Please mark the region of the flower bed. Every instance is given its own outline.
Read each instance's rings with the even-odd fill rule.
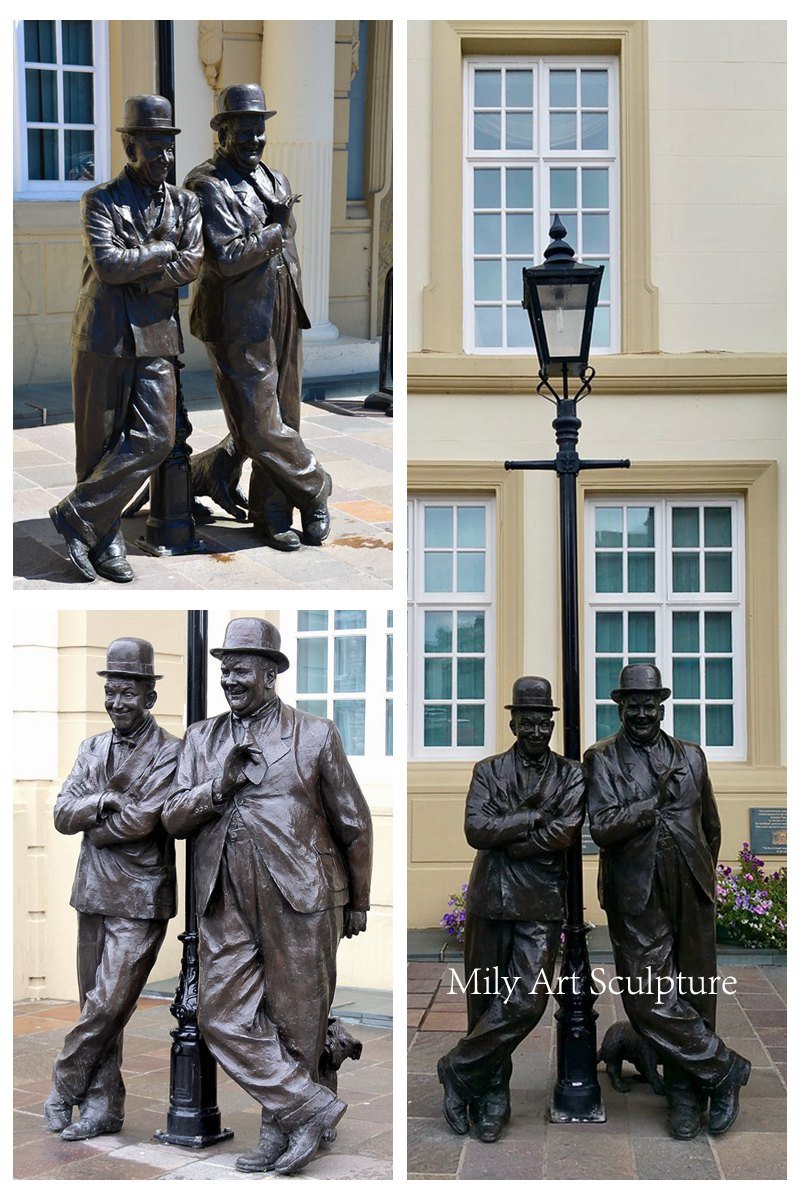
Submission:
[[[739,869],[720,865],[717,869],[717,939],[752,948],[770,948],[785,949],[787,942],[787,868],[783,867],[771,874],[764,873],[764,862],[755,856],[748,843],[744,843],[738,857]]]

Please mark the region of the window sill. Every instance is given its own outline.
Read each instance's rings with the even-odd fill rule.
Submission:
[[[654,353],[598,355],[593,362],[597,372],[592,391],[602,394],[654,392],[782,392],[786,390],[786,356],[781,354],[709,352],[705,353],[667,354]],[[535,387],[538,374],[534,350],[528,355],[510,355],[450,354],[430,352],[413,352],[408,355],[408,392],[413,393],[458,393],[529,394]]]

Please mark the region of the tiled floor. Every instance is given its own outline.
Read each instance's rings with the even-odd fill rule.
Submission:
[[[450,964],[411,962],[408,976],[409,1074],[408,1173],[415,1179],[675,1179],[785,1179],[786,1173],[786,967],[747,966],[725,969],[737,979],[736,996],[719,998],[718,1029],[727,1044],[750,1059],[754,1067],[748,1084],[741,1094],[741,1112],[733,1130],[716,1139],[704,1134],[689,1143],[671,1140],[665,1126],[665,1104],[643,1080],[633,1077],[631,1092],[621,1095],[610,1088],[602,1066],[599,1074],[608,1121],[601,1125],[552,1125],[545,1119],[554,1079],[555,1032],[552,1004],[541,1023],[515,1052],[512,1085],[512,1120],[503,1138],[492,1146],[452,1133],[441,1116],[441,1089],[436,1076],[436,1063],[466,1029],[464,996],[447,994],[451,985]],[[606,1027],[624,1016],[619,1000],[607,994],[597,1000],[599,1042]]]
[[[169,1032],[175,1024],[165,1001],[142,1000],[126,1031],[123,1070],[127,1091],[125,1124],[118,1134],[75,1143],[65,1142],[45,1128],[41,1107],[49,1091],[52,1062],[78,1012],[78,1005],[41,1002],[16,1004],[14,1011],[14,1178],[23,1179],[137,1180],[150,1179],[211,1179],[229,1181],[264,1180],[265,1175],[247,1175],[235,1171],[234,1158],[257,1143],[261,1111],[240,1088],[219,1071],[217,1093],[224,1126],[234,1129],[234,1138],[199,1151],[154,1142],[153,1131],[165,1125],[169,1090]],[[364,1044],[360,1061],[347,1061],[341,1070],[339,1092],[349,1105],[332,1146],[322,1148],[300,1177],[314,1179],[386,1179],[392,1174],[392,1033],[386,1029],[348,1023],[348,1030]]]
[[[362,396],[342,394],[341,390],[329,408],[304,403],[301,429],[304,439],[333,477],[331,534],[322,547],[305,547],[288,555],[262,545],[249,525],[240,525],[218,508],[216,523],[198,528],[210,551],[205,554],[154,559],[134,545],[144,530],[146,513],[123,522],[129,555],[136,577],[125,589],[181,589],[388,588],[392,579],[392,419],[360,410]],[[48,510],[74,487],[74,437],[72,424],[63,423],[16,430],[14,437],[14,571],[16,588],[122,591],[120,585],[99,579],[91,584],[80,580],[66,556],[65,544],[48,519]],[[189,413],[193,429],[190,444],[196,453],[213,445],[228,432],[208,373],[198,372],[192,382],[193,397]],[[245,494],[250,469],[242,476]]]

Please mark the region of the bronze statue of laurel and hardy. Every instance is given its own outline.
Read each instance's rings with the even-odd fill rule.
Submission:
[[[599,893],[608,921],[623,1003],[630,1023],[617,1023],[605,1035],[598,1058],[607,1063],[610,1082],[618,1090],[628,1090],[621,1077],[622,1059],[629,1059],[667,1101],[669,1134],[683,1141],[698,1136],[706,1120],[709,1133],[719,1135],[731,1128],[739,1112],[739,1091],[749,1078],[751,1063],[724,1044],[715,1030],[716,998],[711,986],[699,995],[680,986],[678,977],[707,980],[716,976],[715,871],[722,831],[704,754],[700,748],[663,733],[663,702],[670,694],[654,665],[634,664],[624,667],[611,697],[619,705],[620,731],[586,751],[584,769],[549,750],[555,710],[548,680],[524,676],[513,685],[510,726],[517,739],[511,749],[476,764],[466,804],[465,833],[477,853],[468,887],[464,962],[467,981],[475,970],[519,980],[509,997],[468,993],[468,1033],[438,1062],[437,1071],[444,1090],[443,1113],[452,1130],[489,1142],[499,1139],[510,1115],[511,1054],[545,1012],[550,988],[537,981],[553,979],[564,912],[567,848],[580,831],[586,799],[592,837],[600,848]]]

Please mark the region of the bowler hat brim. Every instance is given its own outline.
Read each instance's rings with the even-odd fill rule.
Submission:
[[[280,673],[286,671],[290,664],[288,659],[280,650],[263,649],[249,645],[247,646],[228,646],[212,649],[210,652],[213,657],[220,659],[227,654],[245,654],[256,655],[268,658],[275,663]]]
[[[658,695],[659,701],[663,701],[671,696],[671,689],[665,687],[657,688],[631,687],[633,688],[618,688],[611,691],[610,697],[613,701],[618,703],[626,696],[636,693],[652,693]]]
[[[158,680],[162,679],[163,675],[123,668],[117,668],[110,670],[101,670],[97,671],[97,675],[106,677],[111,676],[139,679]]]
[[[517,709],[538,709],[553,712],[560,711],[559,707],[549,703],[543,702],[534,702],[530,703],[518,703],[505,705],[504,708],[508,710]]]
[[[116,127],[116,131],[122,133],[162,133],[176,135],[181,133],[181,129],[173,126],[157,126],[151,125],[143,126],[137,125],[135,126],[128,126]]]
[[[247,117],[260,116],[267,120],[277,115],[277,110],[255,109],[247,109],[245,110],[231,110],[216,114],[210,119],[210,127],[216,131],[225,120],[231,120],[242,117]]]

